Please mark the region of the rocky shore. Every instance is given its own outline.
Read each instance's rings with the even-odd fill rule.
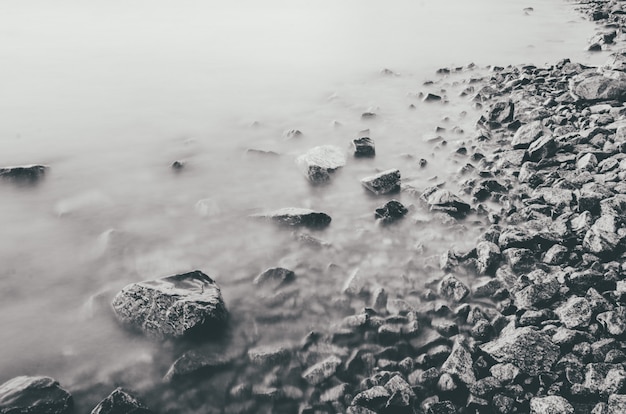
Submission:
[[[471,413],[578,413],[613,414],[626,412],[626,219],[626,51],[618,51],[626,21],[624,1],[581,3],[581,11],[600,23],[597,36],[592,39],[589,50],[617,49],[603,67],[589,67],[564,59],[550,66],[491,67],[487,77],[465,77],[463,96],[483,111],[472,139],[445,148],[463,164],[457,175],[462,191],[455,193],[441,185],[420,189],[415,200],[439,218],[462,224],[470,215],[485,226],[474,248],[465,251],[449,250],[439,255],[436,269],[421,291],[391,297],[383,285],[370,286],[355,273],[346,276],[342,295],[363,306],[336,324],[310,333],[299,343],[251,344],[220,354],[205,352],[202,345],[183,353],[170,367],[162,381],[185,393],[200,379],[215,376],[221,396],[211,407],[200,404],[204,413],[413,413],[436,414]],[[230,318],[218,284],[201,270],[128,285],[114,297],[111,311],[125,326],[157,340],[196,340],[219,335]],[[27,413],[58,414],[73,413],[72,396],[50,377],[21,376],[0,385],[0,414]],[[296,160],[311,185],[327,185],[336,170],[346,165],[341,148],[315,147]],[[291,207],[254,216],[285,226],[322,230],[332,222],[329,214]],[[129,391],[117,388],[94,408],[91,414],[160,412],[159,406],[148,408]],[[414,195],[416,189],[402,183],[400,170],[390,169],[362,179],[361,185],[375,195],[403,192]],[[290,268],[274,267],[256,276],[254,286],[277,289],[276,302],[289,301],[288,291],[280,291],[299,277]],[[403,218],[409,210],[397,200],[391,200],[371,214],[384,225]],[[370,137],[360,136],[352,142],[355,157],[375,157],[375,143]],[[452,69],[443,68],[430,86],[442,89]],[[445,104],[443,96],[426,91],[423,102],[435,105]],[[0,175],[10,178],[23,170],[0,169]],[[37,165],[37,178],[45,168]]]

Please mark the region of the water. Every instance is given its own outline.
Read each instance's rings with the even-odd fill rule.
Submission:
[[[1,183],[0,304],[0,382],[20,374],[50,374],[75,394],[80,412],[86,411],[119,384],[138,391],[150,406],[163,408],[162,412],[194,412],[195,396],[180,397],[180,405],[162,406],[177,393],[160,382],[169,364],[187,345],[157,343],[123,331],[114,320],[108,305],[113,295],[127,283],[200,268],[218,281],[233,319],[232,347],[249,339],[261,344],[300,339],[308,330],[322,328],[363,303],[346,303],[339,292],[346,277],[356,269],[395,295],[421,289],[431,275],[434,257],[450,246],[470,247],[481,227],[471,218],[458,226],[435,221],[414,196],[405,193],[395,196],[412,209],[409,218],[386,228],[375,224],[372,212],[389,198],[366,195],[357,180],[380,169],[396,168],[419,189],[446,180],[448,188],[457,189],[452,175],[464,163],[427,143],[437,125],[469,131],[478,115],[463,99],[453,98],[448,106],[424,104],[414,95],[429,88],[421,85],[441,66],[533,63],[540,64],[565,57],[596,64],[606,57],[583,52],[594,27],[561,1],[434,0],[354,1],[117,1],[3,1],[0,7],[0,114],[0,165],[39,163],[51,166],[47,179],[33,189]],[[335,175],[330,186],[311,188],[294,165],[295,156],[316,145],[333,144],[346,148],[360,130],[369,128],[378,148],[375,160],[353,160]],[[305,245],[291,232],[246,219],[251,212],[289,206],[317,208],[334,217],[329,229],[311,234],[331,245],[320,249]],[[254,289],[251,282],[262,269],[279,265],[294,269],[298,279],[278,307],[268,302],[274,292]],[[279,158],[245,156],[247,148],[277,151]],[[168,167],[175,160],[184,160],[187,168],[176,174]],[[302,138],[285,139],[284,130],[301,129]],[[374,121],[361,120],[360,114],[371,110],[379,115]],[[447,93],[452,98],[459,92],[452,76]],[[381,68],[390,68],[400,76],[381,76]],[[420,157],[430,160],[425,170],[417,167]],[[468,136],[447,134],[451,143]],[[269,313],[280,314],[268,322]]]

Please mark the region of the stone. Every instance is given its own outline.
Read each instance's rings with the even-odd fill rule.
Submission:
[[[516,132],[511,143],[514,149],[528,149],[532,143],[544,134],[543,126],[540,121],[534,121],[520,127]]]
[[[73,400],[71,396],[67,391],[60,387],[59,383],[50,377],[40,376],[20,376],[9,380],[0,386],[0,414],[66,414],[71,412],[73,407]]]
[[[531,250],[522,248],[508,248],[502,252],[506,262],[510,267],[512,271],[517,273],[520,272],[530,271],[535,263],[534,254]]]
[[[268,269],[256,277],[253,282],[255,284],[262,285],[266,285],[271,284],[273,288],[277,288],[285,284],[292,282],[295,278],[295,273],[287,268],[277,267]]]
[[[514,381],[518,377],[520,373],[520,369],[516,366],[510,363],[499,363],[493,365],[490,369],[491,375],[498,380],[503,383],[509,383]]]
[[[424,197],[430,209],[436,211],[442,211],[455,216],[465,216],[471,209],[470,205],[449,191],[444,189],[437,189]]]
[[[264,367],[271,367],[288,363],[291,357],[292,353],[289,347],[280,344],[278,345],[264,345],[249,349],[247,353],[248,354],[248,358],[253,364]]]
[[[265,213],[252,215],[251,217],[267,219],[275,222],[278,224],[288,226],[301,226],[311,228],[323,228],[329,225],[331,221],[331,217],[325,213],[303,208],[285,208]]]
[[[375,175],[366,177],[361,180],[361,184],[367,189],[377,195],[380,195],[398,191],[400,188],[400,181],[401,177],[399,169],[391,169],[382,172]]]
[[[601,215],[586,233],[582,244],[583,248],[592,253],[598,255],[610,255],[617,247],[621,241],[621,237],[617,232],[617,218],[612,215]]]
[[[408,213],[408,209],[397,200],[391,200],[380,208],[376,209],[375,216],[378,219],[380,219],[384,222],[390,222],[394,221],[403,217]]]
[[[428,93],[423,99],[424,102],[437,102],[442,100],[442,97],[438,95],[430,93]]]
[[[583,385],[589,392],[596,393],[605,396],[619,392],[626,384],[626,372],[620,364],[596,363],[591,363],[586,365],[585,377]]]
[[[616,310],[599,313],[596,318],[604,327],[609,334],[615,336],[621,337],[626,331],[626,309],[620,306]]]
[[[607,71],[603,73],[599,73],[593,70],[589,70],[577,75],[570,79],[569,86],[570,93],[579,100],[596,101],[616,100],[623,101],[626,97],[626,83],[625,76],[622,72],[616,71]]]
[[[496,413],[501,414],[508,414],[513,412],[515,401],[514,399],[508,396],[501,394],[496,394],[492,400],[492,405]]]
[[[479,274],[485,274],[490,273],[496,268],[499,263],[501,259],[501,252],[499,247],[495,243],[487,241],[483,241],[478,243],[476,247],[477,261],[476,261]]]
[[[439,286],[439,294],[447,299],[452,301],[459,302],[469,295],[470,291],[467,286],[452,275],[446,275],[440,283]]]
[[[411,406],[416,397],[410,385],[399,375],[394,375],[384,386],[391,396],[387,404],[388,407],[407,407]]]
[[[226,322],[228,315],[221,293],[220,289],[213,279],[200,271],[196,271],[127,285],[113,299],[112,306],[117,318],[124,324],[141,330],[150,336],[159,338],[172,337],[180,337],[190,334],[209,334]]]
[[[164,381],[173,381],[185,376],[198,374],[209,373],[225,368],[237,361],[240,355],[234,354],[228,354],[206,353],[196,350],[191,350],[186,352],[180,357],[174,361],[167,372],[164,377]]]
[[[433,403],[429,405],[426,411],[426,414],[456,414],[457,412],[455,405],[451,401],[442,401]]]
[[[323,392],[320,396],[320,402],[327,402],[340,401],[345,395],[349,393],[350,388],[348,384],[342,383],[327,390]]]
[[[339,357],[333,355],[318,363],[310,367],[302,374],[302,378],[306,380],[309,384],[313,385],[317,385],[323,382],[334,375],[340,365],[342,361]]]
[[[504,124],[513,121],[514,113],[514,102],[510,101],[499,101],[492,105],[488,113],[487,118],[489,122],[500,124]]]
[[[560,396],[552,395],[551,396],[530,398],[530,412],[533,414],[574,414],[574,407],[564,398]]]
[[[354,157],[375,157],[375,146],[374,142],[371,138],[367,137],[361,137],[353,140],[352,142],[354,149]]]
[[[589,171],[593,172],[598,165],[598,161],[595,155],[591,153],[587,153],[580,157],[576,163],[577,169],[585,171]]]
[[[118,388],[98,404],[91,412],[91,414],[152,414],[152,411],[150,410],[140,402],[136,398],[120,388]]]
[[[543,159],[553,157],[556,153],[558,148],[555,139],[550,135],[544,135],[531,143],[527,150],[529,159],[534,162],[538,162]]]
[[[626,412],[626,394],[613,394],[608,397],[607,406],[608,404],[608,414],[621,414]]]
[[[488,398],[492,396],[497,391],[502,388],[502,383],[497,379],[491,376],[488,376],[477,381],[472,385],[469,388],[470,393],[481,398]]]
[[[555,309],[555,312],[559,317],[564,326],[569,329],[576,328],[583,328],[589,326],[592,314],[592,310],[589,302],[585,298],[574,296],[572,296],[564,303]]]
[[[535,376],[543,372],[550,372],[552,367],[559,357],[560,353],[560,348],[552,342],[550,338],[546,334],[529,327],[515,328],[514,325],[509,325],[501,332],[499,337],[480,346],[480,348],[498,362],[503,363],[511,363],[515,365],[528,375]]]
[[[39,165],[26,165],[22,166],[0,167],[0,179],[12,181],[16,183],[27,184],[32,184],[43,178],[48,168],[47,166]]]
[[[376,409],[385,404],[389,397],[391,396],[389,392],[385,387],[379,385],[368,389],[356,395],[352,401],[352,405],[364,406],[364,407],[372,409]]]
[[[441,372],[446,373],[457,378],[466,385],[469,386],[476,382],[476,377],[473,368],[473,364],[472,355],[465,345],[458,341],[456,341],[453,346],[452,351],[441,367]]]
[[[346,162],[346,157],[344,151],[339,147],[331,145],[324,145],[313,148],[296,158],[296,163],[310,182],[315,184],[324,183],[330,180],[330,174],[339,168],[343,167]]]
[[[559,244],[555,244],[547,250],[542,259],[542,262],[551,265],[559,265],[564,263],[568,257],[569,251],[566,247]]]

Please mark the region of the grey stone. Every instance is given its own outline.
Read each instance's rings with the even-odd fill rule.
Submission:
[[[363,406],[369,408],[376,408],[384,404],[388,399],[391,395],[385,387],[379,385],[368,389],[356,395],[352,401],[352,405]]]
[[[552,396],[530,398],[530,409],[532,414],[574,414],[574,407],[563,397],[555,395],[550,395]]]
[[[151,411],[133,396],[128,393],[121,388],[117,388],[107,397],[103,400],[92,410],[91,414],[151,414]]]
[[[587,171],[594,172],[598,164],[598,161],[595,155],[591,153],[587,153],[579,158],[576,164],[577,169]]]
[[[498,379],[500,382],[507,383],[512,382],[518,377],[520,373],[520,369],[516,366],[510,363],[499,363],[494,365],[490,368],[490,372],[494,378]]]
[[[439,286],[439,294],[446,298],[446,299],[458,302],[462,301],[470,292],[469,288],[455,277],[452,275],[446,275],[440,283]]]
[[[400,187],[400,181],[401,177],[399,169],[391,169],[382,172],[375,175],[366,177],[361,180],[361,184],[370,191],[377,195],[385,194],[398,191]]]
[[[346,160],[344,151],[339,147],[331,145],[323,145],[311,149],[296,159],[296,163],[310,182],[317,184],[326,182],[330,180],[330,174],[339,168],[345,166]]]
[[[0,167],[0,178],[18,183],[29,184],[34,183],[43,178],[48,168],[47,166],[39,165],[26,165],[22,166]]]
[[[253,282],[255,284],[263,285],[270,284],[276,288],[288,283],[292,282],[295,278],[295,273],[288,269],[280,267],[270,268],[266,270],[255,278]]]
[[[205,274],[199,271],[171,276],[160,279],[145,281],[131,284],[123,288],[113,299],[112,306],[116,315],[121,322],[132,327],[138,328],[150,336],[161,338],[168,337],[179,337],[192,333],[210,333],[226,321],[228,314],[219,288],[215,281]]]
[[[251,217],[267,219],[276,222],[277,224],[296,227],[296,226],[300,226],[312,228],[322,228],[328,226],[331,221],[331,217],[325,213],[303,208],[284,208],[265,213],[255,214]]]
[[[18,376],[0,385],[0,414],[66,414],[71,412],[73,405],[73,401],[71,396],[67,391],[60,387],[59,383],[50,377],[38,376]]]
[[[429,405],[426,411],[426,414],[456,414],[457,412],[455,405],[451,401],[442,401],[433,403]]]
[[[582,244],[585,249],[593,254],[604,255],[612,253],[620,243],[621,238],[617,233],[617,218],[612,215],[601,215],[586,233]]]
[[[532,142],[528,148],[528,157],[532,162],[537,162],[543,159],[553,157],[556,153],[558,148],[555,139],[550,135],[545,135]]]
[[[626,412],[626,394],[613,394],[608,397],[608,414],[622,414]]]
[[[566,247],[559,244],[556,244],[551,247],[546,252],[541,262],[551,265],[559,265],[564,263],[568,257],[569,251]]]
[[[394,375],[384,386],[388,391],[391,396],[387,404],[388,407],[398,406],[401,407],[407,407],[411,406],[416,397],[410,385],[399,375]]]
[[[289,362],[292,354],[291,350],[288,346],[281,344],[276,345],[263,345],[249,349],[247,353],[249,359],[253,364],[266,367],[281,365]]]
[[[499,263],[501,259],[501,252],[499,247],[494,243],[487,241],[483,241],[478,243],[476,247],[477,259],[477,269],[480,274],[485,274],[491,272]]]
[[[534,121],[520,127],[516,132],[511,143],[514,149],[526,149],[536,140],[544,134],[543,125],[542,127],[541,121]]]
[[[534,258],[534,254],[531,250],[522,248],[510,248],[503,251],[502,253],[506,261],[514,272],[523,272],[531,270],[535,262]]]
[[[354,149],[354,157],[375,157],[375,146],[374,142],[371,138],[367,137],[361,137],[353,140],[352,142]]]
[[[598,393],[605,396],[619,392],[626,384],[626,372],[622,366],[618,364],[598,363],[591,363],[586,365],[585,377],[583,385],[587,390],[593,393]]]
[[[471,209],[470,205],[449,191],[444,189],[437,189],[429,193],[428,195],[424,194],[422,195],[425,199],[431,210],[438,211],[442,211],[450,214],[463,216],[467,214]]]
[[[616,71],[607,71],[603,74],[592,70],[587,71],[575,76],[570,80],[569,89],[574,96],[581,100],[593,101],[616,100],[623,101],[626,97],[626,83],[625,76],[622,72]]]
[[[164,377],[164,381],[172,381],[184,376],[189,375],[215,371],[226,367],[237,361],[240,355],[235,353],[229,354],[204,353],[197,350],[190,350],[174,361],[167,372]]]
[[[612,311],[603,312],[597,315],[597,320],[604,326],[608,333],[614,336],[619,336],[623,335],[626,330],[626,310],[622,307],[618,307],[616,310]]]
[[[391,222],[395,220],[399,219],[405,216],[408,212],[407,208],[398,201],[396,200],[391,200],[383,206],[375,210],[375,217],[382,220],[384,222]]]
[[[589,326],[592,314],[592,310],[590,304],[585,298],[574,296],[572,296],[564,303],[555,309],[555,312],[559,317],[561,321],[566,328],[583,328]]]
[[[468,349],[460,342],[457,340],[453,346],[452,351],[441,367],[441,372],[457,377],[458,379],[468,386],[474,384],[476,381],[476,377],[473,368],[473,363],[472,356]]]
[[[316,385],[321,383],[334,375],[340,365],[342,361],[339,357],[333,355],[318,363],[308,368],[301,376],[311,385]]]

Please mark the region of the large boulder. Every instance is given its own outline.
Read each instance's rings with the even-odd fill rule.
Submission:
[[[255,214],[251,217],[268,219],[282,225],[291,226],[300,226],[312,228],[322,228],[327,226],[331,221],[331,217],[325,213],[303,208],[294,208],[290,207],[272,211],[265,213]]]
[[[8,381],[0,386],[0,414],[63,414],[71,412],[73,401],[71,395],[65,390],[60,387],[59,383],[50,377],[40,376],[19,376]]]
[[[207,275],[199,271],[188,272],[159,279],[140,282],[131,284],[123,288],[113,299],[112,306],[117,317],[124,324],[141,330],[150,336],[161,338],[170,337],[180,337],[190,334],[210,333],[226,321],[228,314],[218,285]]]
[[[626,73],[618,71],[607,71],[600,73],[594,70],[589,70],[575,76],[570,80],[569,89],[572,95],[581,100],[594,101],[615,100],[624,101],[626,98]]]
[[[92,410],[91,414],[152,414],[152,412],[134,397],[120,388],[119,387],[103,400]]]
[[[339,168],[344,166],[346,162],[346,157],[344,151],[339,147],[331,145],[323,145],[311,149],[297,158],[296,163],[310,182],[317,184],[326,182],[330,180],[330,174]]]

